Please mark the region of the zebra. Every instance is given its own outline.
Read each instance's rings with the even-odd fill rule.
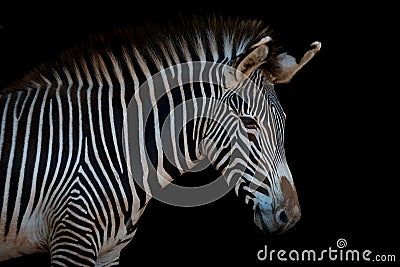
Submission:
[[[254,222],[265,233],[281,233],[293,226],[300,218],[300,206],[292,176],[287,164],[284,148],[285,115],[274,90],[274,85],[288,82],[321,48],[321,42],[314,42],[299,62],[287,53],[280,53],[273,40],[270,28],[261,20],[212,16],[205,18],[188,18],[176,24],[149,26],[139,31],[127,27],[113,32],[90,36],[88,40],[63,52],[52,61],[40,64],[18,81],[0,91],[0,261],[38,252],[49,252],[52,266],[113,266],[119,264],[120,252],[133,238],[137,230],[137,224],[151,198],[158,198],[175,205],[200,205],[212,201],[205,196],[196,203],[177,197],[182,188],[176,187],[173,196],[163,193],[174,187],[173,180],[208,163],[220,173],[227,192],[232,189],[254,210]]]

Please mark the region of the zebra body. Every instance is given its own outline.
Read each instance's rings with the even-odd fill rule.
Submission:
[[[207,160],[219,171],[225,175],[228,185],[236,185],[236,192],[244,192],[245,201],[253,204],[256,224],[266,232],[282,232],[298,221],[300,212],[296,193],[283,151],[283,137],[284,115],[273,89],[273,83],[286,82],[319,50],[321,44],[315,43],[298,65],[291,56],[284,54],[270,56],[270,40],[267,29],[260,21],[220,20],[215,18],[207,21],[192,20],[201,25],[192,32],[188,28],[180,35],[165,38],[166,32],[160,31],[145,46],[137,40],[120,33],[114,43],[106,43],[103,39],[93,41],[97,46],[67,51],[55,63],[39,67],[0,94],[0,209],[0,261],[34,252],[50,252],[52,266],[117,266],[121,249],[131,240],[136,230],[136,225],[149,200],[180,175]],[[170,144],[170,153],[165,152],[164,143]],[[169,125],[167,133],[163,132],[163,125]],[[226,115],[222,109],[228,109],[230,116]],[[161,79],[156,83],[155,75]]]
[[[92,232],[102,230],[97,236],[98,240],[84,240],[91,243],[90,247],[96,244],[96,253],[100,255],[124,239],[127,233],[126,224],[133,214],[139,214],[139,208],[133,211],[137,196],[128,176],[127,166],[120,159],[124,159],[121,138],[115,135],[115,142],[102,143],[102,140],[113,140],[112,135],[117,132],[121,135],[123,112],[122,103],[111,103],[113,95],[111,90],[93,89],[82,90],[83,85],[78,74],[74,73],[79,83],[73,83],[70,72],[66,71],[48,78],[42,77],[42,83],[35,83],[36,87],[26,88],[20,91],[1,95],[0,99],[3,117],[1,137],[2,141],[2,167],[7,166],[2,174],[4,193],[2,200],[1,232],[6,237],[0,244],[1,252],[15,257],[26,247],[32,250],[44,251],[50,249],[49,239],[57,239],[57,231],[55,227],[62,229],[72,229],[77,236],[79,230]],[[110,122],[106,123],[100,121],[104,118],[100,113],[96,116],[90,111],[97,107],[100,112],[104,112],[101,105],[111,105],[115,108],[112,116],[108,115]],[[81,226],[74,225],[75,221],[83,221]],[[95,204],[94,196],[101,200]],[[7,191],[16,195],[6,195]],[[10,129],[12,134],[6,134]],[[99,228],[95,223],[101,223]]]

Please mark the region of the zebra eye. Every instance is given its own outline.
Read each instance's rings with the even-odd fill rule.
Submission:
[[[258,126],[258,124],[255,118],[251,117],[246,117],[242,116],[241,118],[240,116],[241,121],[242,121],[246,128],[251,129],[256,129]]]

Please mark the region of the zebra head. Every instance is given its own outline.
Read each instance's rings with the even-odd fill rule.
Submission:
[[[271,38],[265,37],[240,56],[231,61],[230,67],[224,71],[224,82],[225,90],[219,106],[215,110],[214,118],[216,122],[208,134],[204,146],[209,159],[216,168],[223,173],[229,183],[235,183],[235,190],[238,195],[243,195],[246,203],[253,206],[255,224],[262,230],[269,233],[280,233],[286,231],[299,220],[301,215],[299,202],[294,182],[285,157],[284,142],[285,115],[274,90],[274,84],[287,82],[291,80],[292,76],[318,52],[321,46],[319,42],[314,42],[299,63],[292,57],[285,53],[275,56],[269,54]]]

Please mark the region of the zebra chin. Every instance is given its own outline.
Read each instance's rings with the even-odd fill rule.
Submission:
[[[283,233],[288,230],[297,223],[301,216],[300,209],[297,207],[295,208],[296,212],[290,212],[290,216],[285,210],[280,210],[276,212],[269,211],[265,212],[256,204],[254,211],[254,221],[258,228],[262,230],[265,234],[279,234]]]

